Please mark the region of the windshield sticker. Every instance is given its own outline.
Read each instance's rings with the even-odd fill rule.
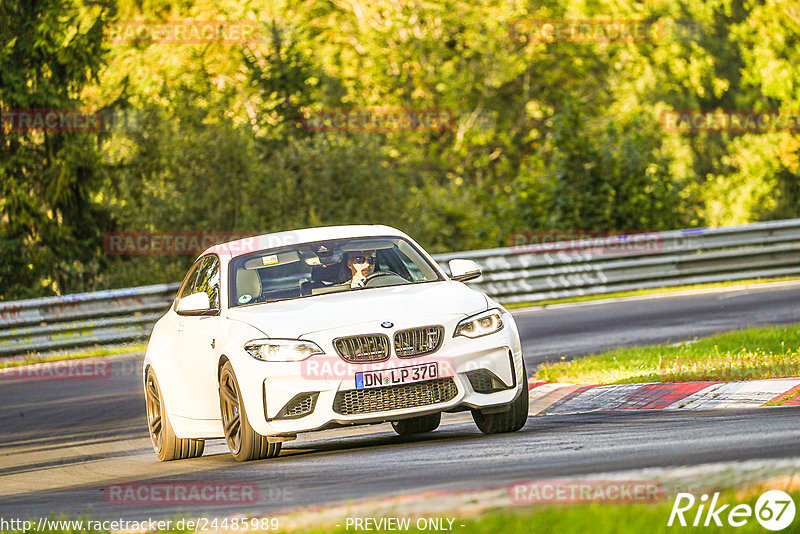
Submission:
[[[276,255],[268,255],[270,256],[266,256],[262,257],[262,261],[263,265],[268,265],[277,264],[278,262],[278,256]]]
[[[248,302],[252,299],[252,296],[248,294],[243,294],[238,298],[238,302],[242,304],[246,304]]]

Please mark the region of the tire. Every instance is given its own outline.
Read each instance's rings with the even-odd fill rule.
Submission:
[[[149,367],[145,377],[145,398],[149,433],[154,450],[160,461],[167,461],[200,457],[204,450],[204,440],[184,438],[177,438],[169,420],[163,400],[163,396],[153,368]]]
[[[392,422],[392,426],[396,433],[403,437],[409,436],[415,434],[430,432],[434,431],[439,426],[441,419],[441,413],[436,413],[428,415],[395,421]]]
[[[275,457],[280,453],[282,442],[269,442],[267,437],[257,433],[249,423],[244,405],[241,400],[240,389],[231,364],[227,361],[222,367],[219,384],[220,408],[226,443],[235,460],[241,462]]]
[[[485,414],[477,410],[472,410],[473,419],[481,432],[485,434],[491,434],[513,432],[520,430],[526,424],[529,407],[529,394],[527,384],[527,377],[523,361],[523,373],[522,390],[515,400],[508,404],[509,409],[505,412]]]

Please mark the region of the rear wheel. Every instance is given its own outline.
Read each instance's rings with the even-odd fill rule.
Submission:
[[[181,438],[176,436],[168,418],[159,384],[154,371],[151,366],[146,373],[145,382],[145,396],[148,425],[151,441],[155,452],[160,461],[166,461],[198,457],[202,455],[204,448],[204,440]]]
[[[529,407],[529,397],[527,383],[527,376],[523,361],[523,381],[521,391],[515,400],[508,404],[508,410],[502,412],[485,414],[478,410],[472,411],[474,421],[482,433],[487,434],[514,432],[519,430],[526,424]]]
[[[403,436],[410,436],[410,435],[434,431],[439,426],[441,419],[441,412],[433,414],[396,421],[392,422],[393,428],[398,435]]]
[[[230,362],[226,362],[223,366],[220,376],[220,407],[226,443],[234,459],[241,462],[274,457],[280,453],[281,442],[269,443],[268,438],[257,433],[249,423],[241,397],[239,385]]]

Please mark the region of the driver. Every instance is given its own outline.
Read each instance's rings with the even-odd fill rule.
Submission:
[[[357,288],[364,287],[367,277],[374,272],[376,263],[376,256],[375,251],[370,251],[356,251],[347,253],[347,266],[350,272],[351,277],[350,284],[350,288]]]

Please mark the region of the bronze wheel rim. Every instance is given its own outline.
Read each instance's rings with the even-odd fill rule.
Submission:
[[[236,382],[232,374],[229,370],[224,370],[220,380],[220,392],[222,419],[225,437],[228,447],[234,455],[239,452],[241,445],[241,413],[239,397]]]
[[[161,403],[158,387],[153,370],[148,371],[145,384],[147,416],[150,436],[156,451],[160,451],[162,446],[163,430]]]

